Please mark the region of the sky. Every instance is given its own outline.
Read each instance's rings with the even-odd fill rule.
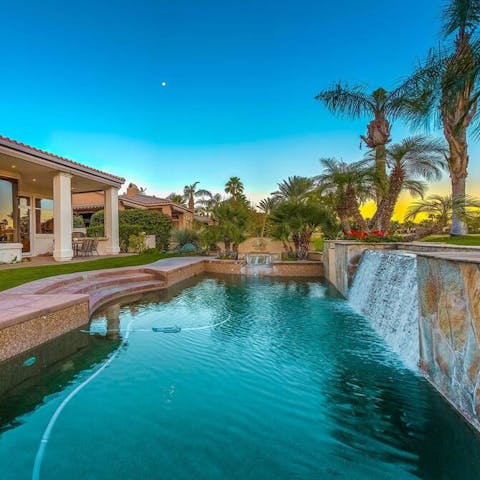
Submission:
[[[392,88],[408,75],[418,60],[439,41],[441,2],[429,0],[338,0],[332,3],[319,0],[246,0],[238,1],[220,0],[52,1],[0,0],[2,15],[0,42],[3,68],[0,77],[0,134],[118,175],[160,196],[182,191],[184,185],[199,181],[201,188],[222,192],[225,182],[232,174],[240,177],[252,202],[268,196],[280,181],[292,175],[312,176],[320,172],[319,158],[334,157],[356,162],[366,151],[358,149],[369,119],[348,120],[335,117],[314,99],[315,94],[340,80],[376,88]],[[480,147],[471,141],[469,186],[472,194],[480,183]],[[397,121],[391,130],[394,142],[413,132]],[[449,177],[431,187],[431,192],[447,192]]]

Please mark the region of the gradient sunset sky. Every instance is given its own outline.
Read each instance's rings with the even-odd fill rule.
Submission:
[[[0,134],[119,175],[147,189],[147,193],[161,195],[181,191],[184,185],[199,180],[202,188],[221,192],[226,179],[233,174],[242,177],[250,200],[257,201],[271,193],[279,181],[291,175],[315,175],[320,172],[318,158],[334,156],[352,162],[362,157],[359,135],[364,133],[368,118],[355,121],[337,119],[312,97],[338,79],[387,89],[395,86],[439,39],[441,2],[429,0],[338,0],[332,3],[315,0],[277,1],[164,0],[55,2],[47,1],[2,1],[2,28],[0,34],[2,57]],[[471,140],[469,188],[471,194],[479,194],[480,170],[478,141]],[[398,122],[392,129],[394,141],[412,133]],[[431,192],[447,192],[449,176],[431,187]]]

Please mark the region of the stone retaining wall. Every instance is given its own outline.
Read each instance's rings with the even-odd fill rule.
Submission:
[[[475,426],[480,430],[480,259],[459,260],[454,258],[447,259],[438,257],[433,254],[420,253],[417,257],[417,269],[419,301],[420,367],[435,387]]]
[[[16,307],[2,311],[2,318],[0,318],[0,362],[42,344],[67,332],[88,323],[90,314],[89,310],[88,295],[72,295],[68,298],[59,299],[58,296],[48,295],[25,295],[21,296],[15,295],[14,301],[27,300],[28,302]],[[42,303],[50,306],[42,305]]]

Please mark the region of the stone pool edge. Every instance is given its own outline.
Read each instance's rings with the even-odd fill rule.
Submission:
[[[202,257],[177,257],[162,260],[143,266],[91,271],[48,277],[18,286],[0,293],[0,362],[6,360],[29,350],[83,325],[87,324],[93,313],[106,304],[137,293],[144,293],[167,288],[189,278],[205,273],[241,275],[244,263],[240,261],[221,260]],[[299,261],[297,262],[274,262],[272,268],[259,272],[259,276],[276,277],[323,277],[323,263],[316,261]]]

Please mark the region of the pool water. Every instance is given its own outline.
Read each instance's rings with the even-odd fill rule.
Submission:
[[[39,442],[51,417],[64,398],[120,348],[112,363],[69,402],[55,424],[41,467],[41,479],[209,479],[338,479],[361,480],[384,479],[480,479],[480,439],[422,377],[404,368],[367,323],[325,285],[314,281],[279,281],[255,278],[205,277],[164,293],[147,296],[124,306],[113,305],[94,318],[89,327],[96,335],[76,331],[0,366],[0,479],[30,479]],[[152,327],[180,326],[179,333],[153,332]],[[126,346],[121,343],[128,324],[131,331]],[[185,330],[215,325],[211,328]]]

